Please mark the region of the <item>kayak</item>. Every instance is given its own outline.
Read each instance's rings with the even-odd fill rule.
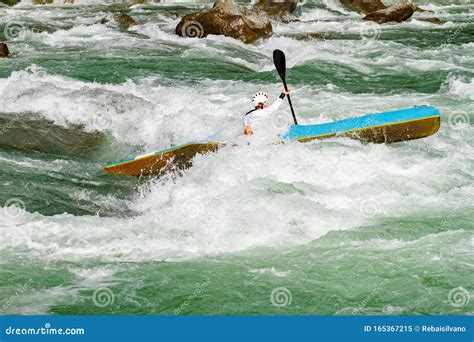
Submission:
[[[344,136],[372,143],[390,143],[421,138],[435,134],[440,128],[440,113],[437,108],[429,106],[422,106],[413,108],[367,115],[328,123],[311,125],[293,125],[283,136],[283,140],[306,142],[316,139],[321,139],[339,136]],[[119,161],[106,164],[103,169],[111,174],[134,176],[160,174],[173,170],[186,168],[192,166],[192,159],[198,154],[213,152],[226,145],[226,141],[205,141],[201,142],[193,142],[168,148],[163,150]]]

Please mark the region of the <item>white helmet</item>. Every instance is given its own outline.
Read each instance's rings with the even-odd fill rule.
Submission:
[[[252,99],[255,106],[256,108],[258,105],[258,104],[262,103],[262,104],[267,102],[269,98],[268,94],[264,92],[257,92],[253,97]]]

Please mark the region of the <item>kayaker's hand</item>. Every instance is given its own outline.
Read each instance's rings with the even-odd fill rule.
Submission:
[[[282,91],[283,94],[288,95],[291,93],[291,89],[287,88],[289,89],[285,89],[285,87]]]

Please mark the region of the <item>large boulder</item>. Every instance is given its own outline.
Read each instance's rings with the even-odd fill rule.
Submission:
[[[371,13],[364,17],[363,20],[372,21],[381,24],[391,22],[401,22],[406,20],[410,18],[416,10],[416,6],[412,2],[411,0],[403,0],[397,4],[384,9],[379,10]]]
[[[98,132],[86,132],[83,126],[73,125],[69,127],[63,127],[32,113],[21,115],[10,113],[8,114],[0,113],[0,146],[26,151],[33,151],[51,154],[64,155],[75,155],[86,154],[99,148],[105,140],[105,134]]]
[[[266,12],[270,16],[274,18],[282,18],[287,16],[293,13],[296,9],[298,4],[298,0],[259,0],[255,6],[257,10],[261,10]]]
[[[9,57],[10,52],[9,51],[8,47],[5,43],[1,42],[0,43],[0,58],[5,58]]]
[[[272,26],[269,18],[267,14],[263,12],[254,12],[235,4],[233,0],[217,0],[211,9],[189,14],[184,16],[176,28],[176,34],[185,37],[194,37],[203,38],[210,34],[229,36],[247,43],[251,43],[262,37],[266,37],[272,35]]]
[[[377,11],[382,10],[388,8],[379,0],[341,0],[342,5],[352,10],[362,14],[368,14]]]

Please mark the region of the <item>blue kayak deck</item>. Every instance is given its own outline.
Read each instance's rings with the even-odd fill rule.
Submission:
[[[437,108],[430,106],[422,106],[413,108],[366,115],[323,124],[309,125],[299,125],[290,127],[289,131],[284,136],[285,139],[297,140],[302,139],[314,138],[356,131],[360,130],[369,129],[408,122],[422,119],[426,119],[435,117],[439,117],[440,113]]]

